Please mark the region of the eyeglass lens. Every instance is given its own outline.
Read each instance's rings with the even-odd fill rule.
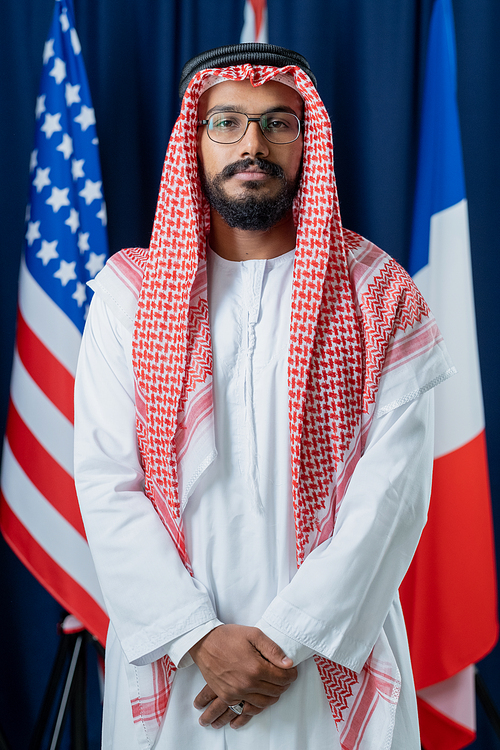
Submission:
[[[215,113],[211,116],[208,123],[208,136],[217,143],[235,143],[242,138],[246,130],[249,120],[258,118],[249,118],[246,114],[228,111]],[[260,115],[259,124],[264,135],[271,143],[290,143],[297,139],[300,131],[300,122],[296,116],[290,113],[278,112],[271,112]]]

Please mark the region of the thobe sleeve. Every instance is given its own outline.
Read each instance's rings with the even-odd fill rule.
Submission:
[[[127,660],[140,666],[166,654],[172,645],[172,658],[176,664],[185,651],[211,629],[220,624],[208,593],[203,585],[191,577],[181,561],[174,544],[150,502],[144,494],[144,478],[136,438],[134,391],[131,358],[131,335],[112,314],[104,302],[95,295],[82,341],[76,381],[75,400],[75,477],[85,528],[108,612]]]
[[[314,652],[356,671],[361,670],[377,639],[414,553],[427,516],[433,457],[433,394],[430,390],[411,403],[401,406],[373,421],[364,455],[357,464],[338,514],[333,536],[312,551],[291,581],[270,604],[257,625],[282,647],[297,664]]]

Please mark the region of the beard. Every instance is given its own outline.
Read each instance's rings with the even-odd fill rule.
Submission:
[[[211,208],[215,210],[230,227],[243,230],[258,231],[265,231],[274,226],[290,212],[299,187],[301,169],[293,181],[288,181],[283,170],[278,164],[262,160],[257,157],[239,161],[227,166],[213,178],[207,178],[200,163],[199,167],[200,179],[203,192]],[[278,178],[281,182],[280,189],[275,196],[261,195],[260,190],[263,186],[262,181],[245,181],[246,195],[238,198],[233,198],[227,195],[224,189],[224,182],[238,172],[246,170],[249,166],[256,166],[265,173]]]

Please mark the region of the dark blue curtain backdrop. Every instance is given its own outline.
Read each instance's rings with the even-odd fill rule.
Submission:
[[[336,149],[336,169],[344,224],[372,239],[405,265],[408,253],[415,170],[418,120],[427,30],[433,0],[268,0],[270,41],[301,51],[310,61],[333,121]],[[183,62],[207,48],[239,41],[244,0],[74,0],[76,19],[96,113],[111,249],[148,244],[163,158],[169,134],[178,111],[177,84]],[[500,538],[499,400],[497,384],[500,332],[500,297],[495,273],[500,196],[499,95],[500,47],[500,2],[496,0],[453,0],[458,46],[458,93],[469,204],[475,291],[494,511]],[[18,268],[24,233],[24,217],[34,125],[34,110],[40,74],[42,53],[53,10],[53,0],[1,0],[0,9],[0,247],[2,270],[0,277],[0,430],[4,428],[14,339]],[[26,749],[57,646],[56,623],[61,609],[21,565],[4,542],[0,540],[0,600],[2,604],[0,623],[0,724],[14,750]],[[479,665],[495,701],[500,707],[500,648]],[[99,748],[99,709],[97,684],[94,678],[90,690],[90,749]],[[493,750],[500,747],[479,708],[477,750]]]

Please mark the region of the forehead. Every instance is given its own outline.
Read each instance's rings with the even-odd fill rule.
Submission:
[[[286,108],[302,118],[303,101],[299,94],[292,88],[276,81],[269,81],[255,88],[248,79],[243,81],[227,81],[213,86],[203,93],[199,101],[199,116],[203,120],[211,110],[227,107],[249,114],[259,114],[274,109]]]

